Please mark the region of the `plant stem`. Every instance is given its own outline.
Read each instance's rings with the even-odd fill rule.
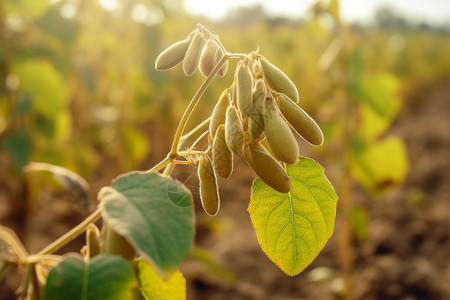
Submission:
[[[148,173],[153,172],[157,172],[164,168],[168,165],[172,163],[173,163],[174,158],[172,158],[169,154],[168,156],[156,165],[150,169],[146,171]]]
[[[197,24],[197,26],[201,31],[205,33],[212,39],[217,42],[217,43],[222,50],[224,54],[225,52],[226,54],[226,50],[217,37],[211,33],[208,29],[201,24]]]
[[[227,54],[229,57],[230,58],[237,58],[242,59],[248,56],[246,55],[248,54],[238,53],[232,53],[228,52]]]
[[[192,99],[185,111],[180,121],[172,143],[171,150],[169,156],[172,160],[179,156],[178,151],[179,143],[184,130],[189,119],[192,113],[199,101],[201,97],[204,93],[214,77],[219,71],[225,62],[228,60],[229,56],[228,54],[225,54],[213,69],[209,75],[200,87]]]
[[[189,138],[205,130],[208,128],[211,117],[206,118],[203,122],[199,124],[189,132],[181,137],[178,146],[178,150],[180,150],[185,144]],[[167,165],[164,170],[163,175],[169,176],[174,168],[176,164],[172,162]]]
[[[344,299],[350,300],[352,298],[353,280],[352,276],[353,264],[353,257],[352,236],[350,220],[350,215],[352,204],[351,178],[349,173],[348,164],[346,164],[341,184],[341,190],[340,207],[342,218],[342,227],[340,237],[340,258],[344,281]]]
[[[66,244],[74,239],[78,236],[85,231],[88,226],[100,218],[103,210],[103,206],[101,203],[98,208],[89,216],[81,223],[62,236],[58,239],[36,254],[36,256],[39,256],[51,253],[57,250]],[[168,156],[152,168],[146,172],[156,172],[162,169],[174,161],[175,160],[168,155]]]
[[[89,225],[97,220],[101,215],[103,209],[102,205],[97,208],[98,209],[77,226],[36,254],[37,256],[51,253],[57,250],[81,234]],[[196,94],[190,104],[194,104],[189,106],[191,112],[202,95],[207,86],[223,64],[226,57],[225,55],[219,62],[214,70],[211,72],[212,76],[210,75]],[[175,156],[179,156],[176,150],[175,155],[171,155],[173,152],[152,168],[147,171],[147,173],[156,172],[174,163]],[[181,134],[185,126],[190,115],[185,113],[180,123],[174,141],[174,145],[178,145],[180,140]],[[204,127],[209,122],[209,118],[203,122],[187,135],[193,134]],[[189,137],[185,137],[186,140]]]
[[[191,137],[199,133],[205,131],[209,126],[209,122],[210,124],[211,117],[206,118],[203,122],[199,124],[189,132],[181,137],[179,145],[181,148],[187,140]]]
[[[65,234],[49,245],[35,255],[42,255],[49,254],[57,250],[66,244],[71,241],[84,232],[87,227],[92,223],[99,219],[103,210],[103,206],[101,203],[98,208],[89,216],[85,220]]]

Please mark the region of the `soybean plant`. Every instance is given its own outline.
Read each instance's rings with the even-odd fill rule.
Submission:
[[[197,168],[200,185],[200,199],[204,210],[210,217],[219,213],[220,197],[217,175],[226,179],[232,174],[235,156],[242,155],[259,178],[254,181],[248,210],[262,250],[287,274],[293,276],[305,269],[319,253],[333,232],[338,197],[320,165],[311,159],[300,156],[296,133],[312,145],[322,145],[324,138],[319,126],[300,106],[300,98],[296,87],[290,78],[261,54],[259,50],[247,54],[227,52],[218,37],[199,24],[186,38],[170,46],[157,57],[155,66],[158,71],[167,71],[181,64],[184,73],[190,77],[199,69],[205,80],[191,100],[179,123],[173,139],[170,151],[164,159],[147,171],[134,171],[120,175],[98,193],[98,209],[76,227],[36,254],[29,255],[14,234],[6,228],[0,228],[1,255],[0,276],[11,265],[16,264],[26,268],[20,292],[21,297],[39,299],[125,299],[162,297],[166,299],[185,299],[185,282],[178,268],[190,250],[194,232],[194,216],[192,195],[184,185],[170,177],[173,168],[181,164]],[[212,80],[227,73],[230,59],[238,60],[231,85],[221,93],[210,117],[196,126],[192,131],[185,133],[185,126]],[[38,171],[45,170],[86,191],[89,187],[80,176],[62,168],[40,163]],[[80,255],[58,256],[51,254],[86,230],[86,243]],[[197,144],[203,138],[209,140],[205,149],[198,149]],[[197,138],[186,150],[186,142],[189,138]],[[102,231],[93,223],[102,218]]]

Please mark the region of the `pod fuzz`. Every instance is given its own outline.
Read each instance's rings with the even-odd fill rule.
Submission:
[[[258,79],[255,85],[252,95],[252,109],[249,118],[248,126],[248,130],[250,133],[253,140],[259,139],[263,137],[264,126],[263,117],[263,108],[267,93],[264,81],[262,79]]]
[[[183,62],[183,70],[186,75],[189,76],[193,75],[198,68],[202,50],[205,44],[205,40],[201,31],[197,31],[194,36],[186,52]]]
[[[239,110],[243,117],[248,117],[250,114],[252,106],[252,76],[249,70],[245,64],[239,64],[236,75],[236,98],[237,106]]]
[[[233,154],[226,144],[225,137],[225,125],[220,125],[216,132],[213,142],[212,150],[213,158],[214,169],[217,175],[223,178],[228,178],[231,174],[233,170]]]
[[[171,69],[183,61],[186,53],[192,40],[192,37],[178,42],[172,45],[163,51],[157,58],[155,64],[155,69],[159,71],[165,71]]]
[[[220,205],[220,201],[217,182],[214,170],[210,159],[207,155],[203,155],[200,159],[198,170],[198,174],[200,185],[200,197],[203,209],[208,215],[212,216],[216,215],[219,209]]]
[[[202,74],[206,77],[208,77],[213,69],[219,62],[224,55],[224,51],[222,49],[216,41],[212,39],[208,39],[203,49],[200,60],[199,68]],[[218,76],[223,77],[226,73],[228,69],[228,60],[223,63],[223,65],[217,73]]]
[[[218,74],[218,76],[223,77],[226,75],[228,68],[228,59],[223,65],[219,71]],[[216,53],[216,64],[221,60],[224,55],[224,51],[219,47]]]
[[[314,145],[321,145],[324,139],[323,134],[320,128],[314,120],[301,108],[299,106],[284,95],[280,93],[277,97],[278,106],[281,112],[286,119],[296,131],[300,135],[308,142]]]
[[[219,98],[218,102],[216,104],[212,113],[210,122],[209,131],[211,140],[213,139],[216,133],[217,129],[221,124],[225,124],[227,108],[230,106],[230,89],[225,89],[227,90],[224,90]]]
[[[290,191],[290,180],[283,166],[277,160],[273,158],[263,146],[258,142],[252,142],[246,144],[243,151],[245,159],[261,180],[271,187],[277,191],[281,193],[286,193]]]
[[[299,96],[297,88],[287,75],[274,65],[269,62],[265,57],[261,57],[260,62],[267,80],[273,89],[277,91],[285,94],[291,99],[297,103],[299,102]]]
[[[216,55],[218,50],[219,50],[219,46],[214,40],[210,39],[208,39],[204,48],[201,55],[199,68],[201,73],[206,77],[208,77],[215,65],[218,61],[215,59],[217,59]]]
[[[229,106],[226,113],[225,132],[225,137],[226,143],[230,150],[234,152],[235,154],[239,154],[242,150],[244,138],[243,135],[243,127],[240,119],[237,112],[236,108],[233,106]]]
[[[297,162],[299,154],[299,150],[297,142],[292,132],[290,127],[278,111],[272,99],[268,98],[267,99],[264,106],[263,121],[264,119],[264,130],[268,141],[274,153],[276,158],[283,162],[290,164],[294,164]]]

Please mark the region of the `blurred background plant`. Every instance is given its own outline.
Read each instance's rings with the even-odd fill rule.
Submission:
[[[257,49],[294,80],[299,90],[303,108],[318,122],[325,134],[325,146],[315,149],[301,142],[301,153],[321,161],[340,196],[339,216],[335,234],[317,261],[298,277],[287,278],[271,265],[259,249],[246,212],[253,175],[244,168],[222,185],[223,210],[213,219],[198,213],[197,245],[183,269],[191,299],[209,297],[216,299],[308,298],[385,299],[404,297],[440,299],[450,294],[443,282],[450,280],[449,210],[445,187],[450,176],[448,120],[450,92],[450,24],[432,25],[411,21],[389,8],[379,9],[372,23],[349,23],[339,14],[339,1],[316,2],[301,18],[273,16],[260,5],[230,10],[221,21],[190,15],[182,1],[134,0],[5,0],[0,3],[0,222],[15,231],[31,252],[37,251],[85,217],[90,209],[62,200],[69,195],[50,178],[23,173],[23,168],[30,160],[60,165],[81,174],[92,186],[92,197],[117,174],[134,169],[148,169],[168,152],[175,127],[188,102],[204,79],[198,74],[187,80],[181,72],[155,72],[154,62],[157,55],[176,39],[181,40],[197,22],[220,34],[222,44],[230,51],[249,52]],[[225,77],[216,79],[207,91],[194,119],[201,121],[210,113],[222,90],[228,86],[233,75],[230,71]],[[12,297],[15,274],[11,270],[0,284],[0,300]],[[174,174],[195,190],[198,185],[187,169]],[[76,242],[65,251],[79,249]],[[437,253],[432,260],[429,253]]]

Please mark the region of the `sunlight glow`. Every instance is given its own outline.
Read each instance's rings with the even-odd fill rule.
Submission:
[[[145,21],[148,17],[149,13],[147,7],[142,3],[138,3],[132,8],[131,15],[132,19],[136,22],[141,23],[145,22]]]
[[[213,19],[219,19],[225,16],[229,9],[234,9],[240,7],[247,7],[259,4],[262,4],[267,12],[271,14],[291,15],[304,13],[308,7],[310,7],[315,0],[294,1],[290,0],[278,0],[274,1],[260,0],[250,0],[246,1],[238,0],[218,1],[201,0],[185,0],[183,3],[186,10],[191,13],[205,15]]]
[[[355,21],[365,23],[373,21],[374,13],[381,7],[387,7],[391,8],[401,16],[420,21],[424,21],[432,23],[450,23],[450,1],[446,0],[430,0],[426,1],[418,0],[398,0],[394,1],[388,0],[368,0],[364,1],[354,0],[341,0],[340,3],[342,17],[348,22]],[[318,0],[304,0],[300,1],[284,0],[250,0],[246,1],[238,0],[224,0],[220,1],[212,0],[184,0],[183,4],[186,11],[194,15],[203,15],[216,20],[224,17],[230,9],[234,9],[245,6],[246,7],[261,4],[266,12],[270,15],[275,16],[281,16],[295,18],[304,17],[308,11]],[[327,4],[328,0],[323,1]]]
[[[119,4],[118,0],[99,0],[99,3],[107,10],[111,11],[115,10],[119,8]]]
[[[62,5],[60,9],[60,13],[63,18],[70,19],[74,18],[76,14],[76,8],[73,4],[69,3],[65,3],[67,4]]]
[[[142,23],[148,26],[151,26],[160,24],[164,19],[164,13],[160,8],[154,7],[148,7],[144,4],[143,3],[139,3],[132,7],[131,16],[132,18],[135,22]]]

